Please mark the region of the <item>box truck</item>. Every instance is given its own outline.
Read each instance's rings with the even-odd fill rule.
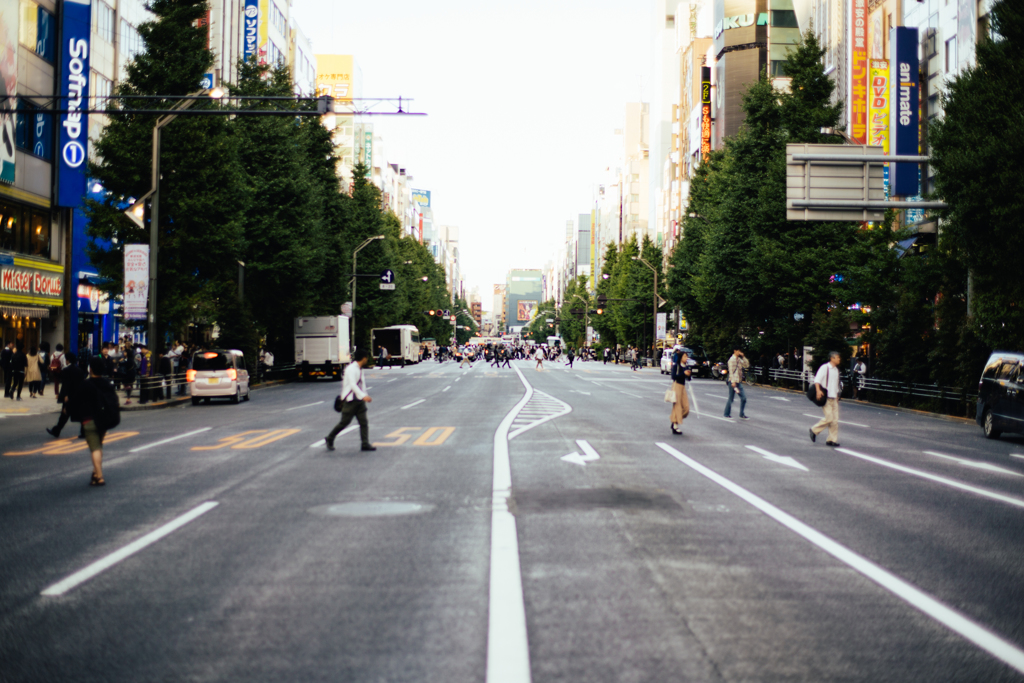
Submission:
[[[384,365],[401,365],[414,364],[419,361],[420,341],[418,330],[414,325],[396,325],[388,327],[371,329],[371,346],[375,362],[379,363],[380,347],[385,348],[388,358],[384,360]]]
[[[298,378],[303,381],[324,377],[336,380],[341,379],[345,365],[351,362],[349,335],[349,318],[342,316],[330,316],[326,317],[302,317],[294,319],[295,362]]]

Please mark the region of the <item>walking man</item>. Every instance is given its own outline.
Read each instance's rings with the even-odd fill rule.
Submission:
[[[731,409],[735,395],[738,391],[740,398],[740,419],[749,419],[745,413],[746,398],[743,383],[743,371],[749,367],[749,363],[741,349],[735,348],[733,354],[729,359],[727,364],[728,368],[728,379],[729,395],[727,403],[725,407],[724,417],[731,418]]]
[[[566,354],[568,362],[566,363],[571,369],[575,358],[574,350],[570,346]]]
[[[829,353],[829,361],[819,368],[814,379],[817,399],[820,401],[824,395],[827,399],[823,409],[823,418],[809,430],[811,442],[815,442],[818,435],[828,427],[828,438],[825,445],[839,447],[838,437],[839,429],[839,414],[838,403],[840,399],[841,387],[838,367],[841,361],[841,356],[839,352],[833,351]]]
[[[342,403],[341,420],[331,431],[325,439],[327,449],[333,451],[335,437],[350,424],[353,418],[357,419],[360,429],[361,451],[376,451],[375,447],[370,443],[367,413],[367,406],[373,399],[366,393],[365,384],[362,371],[370,361],[366,350],[360,349],[353,354],[354,361],[345,369],[340,396]]]
[[[536,363],[537,363],[536,368],[537,371],[543,371],[543,362],[545,357],[543,349],[539,345],[536,349],[535,355]]]

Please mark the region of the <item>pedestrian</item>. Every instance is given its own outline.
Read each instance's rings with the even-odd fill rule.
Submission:
[[[867,371],[867,367],[862,357],[858,357],[857,362],[853,370],[855,380],[854,391],[854,398],[860,400],[864,392]]]
[[[25,381],[28,385],[30,393],[30,399],[36,398],[37,394],[41,394],[41,390],[42,378],[40,364],[40,358],[37,347],[32,345],[26,357]]]
[[[124,350],[121,362],[122,387],[126,392],[125,406],[131,404],[131,395],[136,379],[137,370],[135,350],[128,344]]]
[[[57,425],[46,429],[47,433],[58,439],[62,430],[70,418],[68,400],[70,396],[76,395],[86,375],[79,365],[76,354],[69,351],[66,355],[66,364],[60,372],[60,381],[61,387],[57,400],[62,406]]]
[[[631,365],[631,369],[634,371],[638,370],[639,361],[639,357],[638,348],[631,346],[629,350],[629,357]]]
[[[106,483],[102,472],[103,440],[106,432],[118,423],[120,415],[113,415],[110,411],[118,412],[116,393],[110,381],[102,376],[105,370],[103,359],[95,356],[90,362],[89,375],[69,401],[71,419],[81,423],[83,436],[91,454],[93,469],[90,486],[102,486]]]
[[[43,340],[39,345],[39,365],[41,378],[39,388],[38,394],[41,398],[44,394],[45,386],[46,385],[49,371],[50,349],[49,342]]]
[[[536,371],[542,371],[543,367],[544,353],[542,348],[538,346],[535,353],[536,365]]]
[[[567,364],[572,370],[572,367],[575,355],[572,347],[569,347],[567,351],[567,360],[568,360]]]
[[[471,368],[473,363],[473,358],[470,351],[468,347],[463,349],[462,357],[459,366],[460,370],[467,363]]]
[[[13,357],[11,363],[12,384],[11,389],[10,398],[21,401],[21,393],[24,383],[27,365],[27,358],[24,352],[24,343],[19,339],[15,344]]]
[[[0,353],[0,371],[2,371],[4,383],[4,398],[12,398],[11,390],[13,381],[12,367],[14,351],[14,341],[6,343]]]
[[[838,367],[841,361],[841,356],[839,352],[833,351],[829,353],[829,361],[820,366],[815,376],[815,392],[819,401],[824,397],[826,401],[823,407],[823,418],[809,430],[811,442],[816,442],[816,436],[827,428],[828,434],[826,445],[834,447],[840,447],[838,439],[839,429],[839,411],[838,404],[841,393],[841,386]]]
[[[353,355],[353,361],[346,369],[343,376],[342,387],[339,396],[341,403],[341,419],[325,438],[326,446],[328,450],[334,451],[334,440],[338,434],[347,427],[354,417],[360,426],[361,451],[375,451],[376,449],[369,440],[369,432],[367,412],[367,404],[371,403],[372,399],[366,392],[365,384],[362,371],[369,362],[369,355],[364,349],[357,349]]]
[[[386,348],[383,345],[379,347],[379,352],[377,362],[377,368],[379,369],[383,368],[388,355]]]
[[[688,354],[683,347],[677,345],[673,351],[671,367],[672,388],[675,398],[671,413],[671,430],[673,434],[682,435],[681,424],[688,415],[689,411],[689,402],[685,383],[691,379],[692,372],[688,365],[689,359]]]
[[[731,418],[731,409],[736,392],[740,394],[740,419],[749,419],[745,413],[746,398],[743,383],[743,372],[750,364],[742,350],[736,347],[727,363],[728,371],[727,381],[729,389],[729,396],[724,412],[724,417]]]
[[[64,352],[64,348],[63,344],[59,343],[55,346],[55,350],[50,359],[49,368],[54,387],[54,393],[57,401],[60,402],[59,396],[61,383],[60,374],[67,365],[67,361]]]

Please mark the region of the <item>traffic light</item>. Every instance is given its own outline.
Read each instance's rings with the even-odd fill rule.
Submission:
[[[608,299],[607,295],[603,294],[598,294],[597,299],[598,309],[603,309],[607,307],[607,303]]]
[[[599,308],[596,309],[596,314],[599,315],[603,315],[604,313],[604,308],[599,307]]]

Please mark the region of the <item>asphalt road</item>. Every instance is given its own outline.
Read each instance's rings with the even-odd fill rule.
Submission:
[[[987,441],[973,424],[841,403],[841,450],[810,442],[807,433],[819,410],[800,395],[748,387],[747,421],[722,419],[726,387],[710,380],[691,383],[691,413],[678,437],[669,432],[664,377],[596,363],[505,369],[429,362],[418,367],[369,371],[371,434],[379,450],[361,453],[355,431],[340,435],[333,453],[321,441],[337,418],[331,407],[338,384],[292,384],[254,392],[252,401],[127,413],[105,448],[106,487],[91,488],[84,442],[70,437],[56,442],[44,433],[52,415],[0,420],[0,676],[2,681],[445,681],[950,681],[1024,681],[1024,437]]]

